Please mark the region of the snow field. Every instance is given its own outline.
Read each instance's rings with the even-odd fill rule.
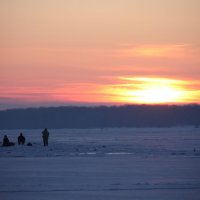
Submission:
[[[41,130],[17,130],[1,131],[2,135],[6,133],[9,137],[11,141],[16,141],[17,134],[22,131],[26,137],[27,142],[31,142],[33,146],[28,146],[0,147],[0,199],[5,200],[12,200],[16,199],[25,200],[47,200],[60,199],[79,200],[167,200],[199,200],[200,192],[200,129],[191,127],[180,127],[176,128],[136,129],[76,129],[50,130],[50,142],[49,147],[42,147]]]

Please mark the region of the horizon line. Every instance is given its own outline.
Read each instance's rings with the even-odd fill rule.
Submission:
[[[87,104],[78,104],[60,105],[52,105],[46,106],[42,105],[36,106],[31,106],[17,107],[1,109],[0,107],[0,112],[3,111],[18,110],[35,109],[55,108],[59,108],[66,107],[64,108],[71,107],[76,107],[78,108],[83,107],[87,108],[102,107],[115,107],[132,106],[150,106],[148,107],[155,106],[172,106],[170,107],[177,106],[200,106],[200,103],[166,103],[161,104],[155,103],[149,104],[145,103],[137,104],[128,104],[120,103],[116,104],[110,103],[103,103],[99,104],[97,103],[89,104],[85,103]]]

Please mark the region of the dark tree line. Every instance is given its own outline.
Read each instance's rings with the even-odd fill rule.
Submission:
[[[61,107],[39,108],[17,109],[8,110],[0,111],[0,129],[19,129],[23,128],[32,129],[45,128],[43,127],[54,128],[103,128],[110,127],[108,128],[117,127],[160,127],[183,126],[187,125],[198,126],[200,125],[200,105],[186,105],[182,106],[170,105],[129,105],[125,106],[108,106],[86,107]]]

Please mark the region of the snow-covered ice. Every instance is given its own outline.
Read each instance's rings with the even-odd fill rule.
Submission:
[[[0,130],[1,139],[6,133],[11,141],[16,142],[18,134],[22,131],[26,137],[27,142],[31,142],[34,146],[26,146],[0,147],[0,199],[5,200],[36,200],[55,200],[67,199],[72,200],[180,200],[200,200],[200,129],[192,127],[180,127],[176,128],[142,128],[138,129],[134,128],[129,129],[125,128],[115,129],[73,129],[49,130],[50,136],[49,147],[42,147],[42,141],[41,130]]]

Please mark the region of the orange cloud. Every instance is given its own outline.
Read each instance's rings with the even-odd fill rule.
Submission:
[[[163,44],[159,45],[153,44],[151,45],[139,45],[129,46],[122,50],[123,54],[124,55],[138,57],[182,57],[186,55],[191,54],[191,48],[189,45],[179,44]]]

